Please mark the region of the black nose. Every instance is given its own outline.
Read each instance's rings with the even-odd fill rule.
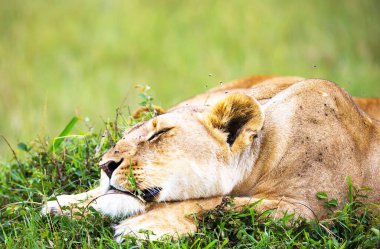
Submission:
[[[118,167],[119,166],[120,166],[123,160],[122,158],[121,160],[117,162],[112,160],[109,161],[101,165],[100,164],[101,169],[103,169],[106,174],[110,179],[112,175],[112,174]]]

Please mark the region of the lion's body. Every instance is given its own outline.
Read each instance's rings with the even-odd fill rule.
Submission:
[[[325,217],[327,211],[316,197],[316,192],[325,191],[330,198],[336,198],[341,203],[347,196],[347,177],[350,176],[354,185],[372,187],[369,201],[380,203],[380,123],[375,119],[380,119],[380,103],[378,99],[351,98],[345,91],[333,83],[322,80],[307,80],[297,77],[258,76],[223,85],[179,104],[165,114],[134,127],[126,133],[122,140],[103,157],[102,187],[90,193],[88,197],[95,197],[111,191],[110,186],[123,191],[131,191],[126,175],[132,168],[138,187],[150,191],[156,201],[139,205],[133,197],[120,193],[120,202],[116,205],[122,211],[107,211],[107,203],[112,206],[109,199],[103,201],[101,211],[112,214],[141,213],[122,222],[116,229],[117,236],[136,232],[140,229],[151,229],[157,235],[194,232],[196,223],[184,215],[193,212],[198,215],[219,205],[223,196],[233,196],[236,204],[241,205],[264,199],[257,205],[257,209],[277,209],[276,215],[289,211],[308,219]],[[50,203],[49,211],[59,209],[56,203]],[[68,196],[63,202],[71,203]]]
[[[346,177],[350,175],[355,185],[373,187],[373,200],[380,202],[380,153],[380,132],[378,122],[372,120],[355,106],[349,96],[335,85],[316,80],[309,80],[292,86],[285,90],[269,101],[263,107],[266,115],[264,128],[258,138],[260,155],[249,177],[238,186],[235,194],[240,195],[249,195],[266,198],[270,196],[287,197],[307,203],[319,217],[324,216],[326,209],[322,208],[322,203],[315,198],[315,194],[319,191],[325,191],[329,193],[329,197],[342,200],[347,190],[347,184]]]
[[[177,108],[178,106],[193,105],[199,105],[215,103],[215,100],[219,100],[225,97],[226,93],[236,93],[243,92],[251,95],[261,102],[271,98],[295,83],[305,80],[305,78],[293,76],[283,76],[283,77],[263,75],[259,75],[233,81],[211,89],[204,93],[182,102],[172,108]],[[380,98],[367,98],[353,97],[353,99],[358,106],[373,118],[380,120]]]

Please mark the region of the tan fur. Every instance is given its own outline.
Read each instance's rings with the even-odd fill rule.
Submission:
[[[264,120],[264,116],[259,103],[249,96],[241,94],[228,95],[225,100],[218,103],[213,107],[209,115],[203,121],[204,124],[211,134],[212,134],[224,144],[226,139],[220,132],[224,133],[228,133],[228,130],[234,128],[228,126],[237,126],[240,128],[235,131],[241,135],[233,138],[234,142],[231,148],[232,151],[239,151],[249,143],[251,143],[255,134],[262,128]],[[246,132],[241,132],[242,129]],[[214,133],[220,134],[218,136]]]
[[[136,119],[140,119],[144,113],[151,111],[149,108],[144,106],[137,109],[132,115],[133,118]],[[153,105],[155,106],[152,106],[153,113],[154,111],[156,115],[160,115],[165,113],[165,111],[162,107]]]
[[[347,177],[350,176],[355,186],[367,186],[373,189],[368,200],[380,204],[380,124],[375,118],[380,119],[380,101],[376,99],[353,98],[340,87],[328,81],[315,79],[306,80],[296,77],[258,76],[218,87],[177,105],[165,114],[131,128],[115,146],[103,156],[102,165],[112,161],[121,163],[113,173],[109,182],[114,188],[131,192],[133,187],[126,176],[131,172],[141,190],[157,187],[162,189],[153,202],[145,203],[139,215],[128,218],[116,227],[118,242],[124,235],[131,234],[141,237],[140,229],[154,230],[155,235],[150,238],[155,239],[165,234],[177,236],[195,231],[196,226],[189,214],[199,216],[220,204],[223,196],[232,196],[237,206],[258,202],[257,210],[276,209],[273,214],[276,218],[285,212],[295,212],[297,216],[320,219],[325,217],[328,211],[315,196],[318,191],[325,191],[329,197],[339,199],[340,206],[347,195]],[[108,178],[104,178],[106,191]]]
[[[363,110],[372,117],[380,121],[380,99],[378,98],[361,98],[355,97],[353,98],[356,104]]]

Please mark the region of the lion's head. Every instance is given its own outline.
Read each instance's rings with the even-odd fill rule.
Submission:
[[[228,194],[243,177],[249,166],[242,165],[244,160],[253,159],[252,146],[254,137],[263,126],[264,116],[259,103],[254,99],[244,94],[234,94],[228,96],[210,108],[189,106],[178,108],[138,124],[126,131],[122,139],[104,155],[100,163],[102,169],[109,178],[109,188],[132,193],[136,187],[141,190],[146,200],[166,201],[205,197]]]

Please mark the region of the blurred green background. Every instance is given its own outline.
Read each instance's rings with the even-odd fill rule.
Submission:
[[[101,129],[103,120],[114,117],[116,108],[125,104],[134,109],[139,101],[134,85],[145,84],[151,85],[156,104],[170,106],[183,99],[223,82],[255,74],[295,75],[324,78],[337,82],[356,96],[380,96],[380,1],[373,0],[307,1],[292,0],[288,1],[240,1],[83,1],[72,0],[58,1],[39,1],[0,0],[0,134],[4,135],[15,148],[18,141],[28,141],[38,136],[56,136],[72,117],[77,113],[84,117],[89,117],[96,129]],[[10,158],[10,151],[1,139],[0,146],[0,156]]]

